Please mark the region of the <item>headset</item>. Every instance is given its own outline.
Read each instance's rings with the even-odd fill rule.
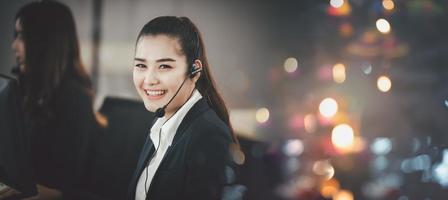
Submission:
[[[199,59],[200,51],[200,46],[199,35],[197,31],[196,30],[194,31],[195,37],[195,45],[194,56],[191,64],[189,75],[190,78],[193,78],[198,72],[202,71],[202,68],[199,68],[195,63],[195,61]]]

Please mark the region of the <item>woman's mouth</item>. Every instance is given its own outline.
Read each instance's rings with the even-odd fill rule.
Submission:
[[[147,97],[152,100],[159,99],[163,97],[167,92],[167,90],[147,90],[145,89],[144,91]]]

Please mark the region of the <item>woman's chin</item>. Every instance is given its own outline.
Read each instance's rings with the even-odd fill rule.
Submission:
[[[155,112],[157,108],[156,108],[153,106],[152,106],[145,104],[145,107],[147,111],[151,112]]]

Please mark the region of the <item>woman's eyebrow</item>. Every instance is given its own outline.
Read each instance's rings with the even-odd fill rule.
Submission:
[[[146,62],[146,59],[140,58],[136,58],[138,57],[134,58],[135,61]]]
[[[156,60],[156,62],[174,62],[177,60],[170,58],[163,58]],[[146,62],[146,59],[142,58],[139,58],[137,57],[133,59],[136,61],[145,62]]]
[[[174,62],[177,60],[170,58],[163,58],[156,60],[156,62]]]

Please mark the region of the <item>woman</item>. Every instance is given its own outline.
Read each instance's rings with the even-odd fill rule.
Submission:
[[[30,3],[21,8],[16,16],[15,27],[15,37],[12,45],[19,67],[18,74],[21,91],[23,95],[23,106],[30,124],[32,165],[37,185],[38,195],[32,199],[58,199],[62,197],[68,200],[70,193],[73,193],[82,176],[89,144],[92,134],[97,126],[92,105],[93,98],[91,82],[81,62],[78,40],[73,16],[68,7],[58,2],[45,0]]]
[[[156,18],[147,23],[141,30],[137,40],[134,63],[133,79],[136,90],[142,99],[147,110],[157,114],[140,156],[128,194],[128,199],[140,200],[145,199],[221,199],[224,186],[230,184],[234,178],[233,170],[234,165],[230,151],[233,147],[237,147],[237,140],[232,130],[227,109],[215,85],[206,56],[202,39],[196,26],[187,17],[177,17],[166,16]]]

